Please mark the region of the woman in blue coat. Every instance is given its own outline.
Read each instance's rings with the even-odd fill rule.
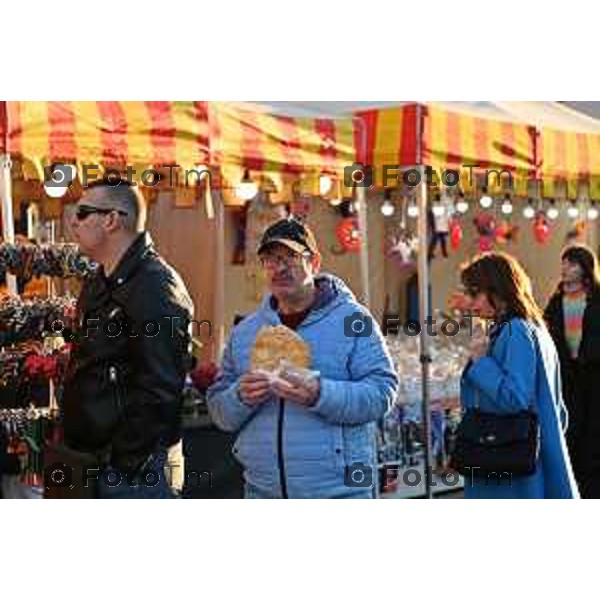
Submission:
[[[473,498],[574,498],[579,496],[573,475],[564,435],[567,417],[561,394],[560,369],[555,346],[544,324],[542,313],[533,296],[529,277],[514,257],[500,253],[490,253],[477,258],[462,269],[461,278],[467,294],[472,299],[471,308],[475,316],[494,322],[487,335],[472,336],[471,358],[463,374],[461,382],[461,401],[464,410],[478,405],[482,411],[508,415],[532,407],[537,412],[540,429],[540,449],[536,471],[530,476],[478,477],[475,468],[472,475],[465,477],[465,497]]]

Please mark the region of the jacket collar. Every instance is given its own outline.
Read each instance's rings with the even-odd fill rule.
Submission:
[[[139,234],[134,240],[120,260],[117,266],[110,276],[106,278],[110,287],[114,287],[119,286],[123,283],[128,280],[139,264],[146,256],[154,251],[154,244],[149,233],[146,231]]]

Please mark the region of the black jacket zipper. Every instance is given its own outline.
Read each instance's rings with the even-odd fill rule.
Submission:
[[[119,387],[118,373],[116,366],[112,365],[109,368],[109,378],[110,382],[114,389],[115,395],[117,402],[117,406],[119,414],[119,418],[123,416],[124,409],[124,405],[123,405]]]
[[[284,401],[280,399],[279,404],[278,435],[277,434],[278,454],[278,463],[282,498],[287,499],[288,497],[283,450],[283,436],[284,414]]]

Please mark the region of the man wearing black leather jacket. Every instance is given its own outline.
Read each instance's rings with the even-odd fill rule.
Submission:
[[[181,484],[183,473],[183,457],[179,454],[176,474],[168,458],[181,445],[181,413],[182,391],[190,360],[188,326],[193,314],[193,304],[179,274],[159,256],[145,227],[146,214],[144,200],[137,188],[123,180],[116,186],[103,181],[88,187],[78,204],[72,224],[74,233],[82,251],[100,265],[98,272],[85,282],[78,302],[77,323],[72,354],[63,394],[63,419],[66,445],[78,451],[94,454],[101,469],[96,473],[98,496],[114,498],[172,498],[173,482],[168,473]]]

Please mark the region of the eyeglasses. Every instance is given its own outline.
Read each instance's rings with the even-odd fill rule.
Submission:
[[[293,267],[298,265],[303,258],[308,258],[311,256],[307,254],[291,254],[289,255],[264,255],[260,256],[261,265],[266,268],[273,268],[277,266]]]
[[[78,221],[83,221],[88,217],[93,214],[109,214],[115,212],[123,216],[127,216],[129,214],[127,212],[120,210],[116,208],[103,208],[87,205],[79,205],[75,214]]]

